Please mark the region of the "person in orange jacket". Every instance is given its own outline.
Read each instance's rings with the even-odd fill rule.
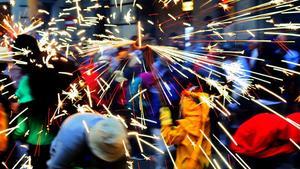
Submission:
[[[7,129],[8,125],[7,117],[3,107],[1,103],[0,104],[0,154],[1,154],[5,151],[7,147],[8,139],[6,135],[6,132],[2,132]]]
[[[211,154],[211,146],[209,142],[203,136],[200,131],[201,129],[209,138],[210,132],[210,123],[209,112],[210,108],[206,100],[209,96],[205,93],[197,91],[188,91],[186,90],[182,92],[180,107],[183,118],[177,121],[178,125],[173,127],[170,109],[167,107],[161,107],[160,112],[161,127],[162,135],[168,145],[177,145],[176,156],[176,165],[178,169],[201,169],[208,168],[209,162],[206,156],[207,154],[208,158]]]

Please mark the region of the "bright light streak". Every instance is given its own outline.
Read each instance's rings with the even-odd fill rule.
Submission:
[[[11,120],[10,119],[9,125],[10,125],[21,115],[28,110],[28,107],[23,110]]]
[[[169,150],[168,146],[165,141],[165,139],[164,139],[162,134],[161,133],[161,137],[163,141],[167,151],[172,162],[175,169],[179,169],[178,168],[172,156],[172,155]]]
[[[90,131],[88,126],[85,120],[82,120],[83,125],[87,133],[91,132]]]
[[[297,144],[294,140],[290,138],[289,140],[294,144],[292,145],[295,145],[300,151],[300,145]]]
[[[219,156],[221,159],[226,165],[229,169],[233,169],[224,157],[220,152],[214,145],[208,137],[209,136],[205,136],[207,135],[200,129],[200,131],[205,138],[211,145],[216,152]]]
[[[143,90],[134,95],[131,99],[130,98],[128,102],[132,102],[135,98],[147,91],[147,89],[143,89]]]
[[[238,145],[238,144],[229,132],[223,125],[222,123],[218,122],[219,127],[221,128],[230,139],[237,147]]]

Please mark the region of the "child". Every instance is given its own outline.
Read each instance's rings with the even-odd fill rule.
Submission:
[[[202,151],[201,152],[200,146],[205,152],[209,157],[211,154],[211,146],[207,140],[203,136],[200,131],[201,129],[208,137],[210,134],[210,130],[209,107],[207,103],[203,100],[208,99],[208,94],[196,91],[188,91],[184,90],[182,94],[180,105],[181,112],[183,116],[183,119],[177,121],[179,125],[175,126],[172,126],[171,111],[166,107],[161,108],[160,111],[161,128],[162,134],[167,144],[170,145],[174,144],[177,145],[176,160],[176,164],[178,169],[200,169],[208,167],[209,163]]]

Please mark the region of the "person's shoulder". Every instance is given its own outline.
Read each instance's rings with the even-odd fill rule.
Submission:
[[[74,114],[68,117],[65,121],[65,123],[76,122],[84,120],[97,119],[97,118],[101,119],[103,117],[99,114],[91,113],[77,113],[75,114]]]

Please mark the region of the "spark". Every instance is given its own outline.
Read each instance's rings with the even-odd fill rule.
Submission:
[[[217,169],[222,169],[216,160],[217,159],[213,159],[213,161]]]
[[[154,24],[151,20],[147,20],[148,23],[152,25],[154,25]]]
[[[129,132],[128,135],[134,135],[136,137],[141,153],[145,152],[144,151],[143,148],[141,144],[141,141],[139,137],[137,132]]]
[[[57,72],[60,74],[64,75],[73,76],[73,73],[67,72]]]
[[[162,134],[161,133],[161,137],[163,141],[167,151],[172,162],[175,169],[178,169],[178,167],[177,167],[175,162],[173,158],[171,153],[170,152],[167,144],[166,143],[165,139],[164,139]]]
[[[289,36],[300,37],[300,34],[289,33],[275,32],[264,32],[264,34],[269,35],[282,35]]]
[[[263,104],[257,100],[253,99],[251,99],[253,102],[259,105],[267,110],[268,110],[279,117],[286,121],[298,129],[300,129],[300,125],[293,121],[289,119],[288,119],[279,113],[267,106]]]
[[[218,5],[222,8],[223,8],[224,11],[229,11],[230,9],[229,5],[225,3],[219,3]]]
[[[189,23],[184,22],[183,25],[186,26],[190,27],[192,25]]]
[[[131,123],[129,123],[133,126],[136,126],[141,128],[142,129],[147,129],[147,126],[146,126],[142,124],[136,120],[132,118],[131,119]]]
[[[152,120],[139,117],[136,117],[136,119],[141,119],[151,123],[157,124],[157,122]]]
[[[84,89],[86,93],[88,98],[90,108],[91,107],[93,107],[91,95],[91,92],[88,85],[87,88],[88,89]]]
[[[141,10],[143,10],[143,8],[140,4],[136,4],[136,8],[137,7]]]
[[[90,131],[87,124],[85,120],[82,120],[83,125],[87,133],[91,132]]]
[[[122,141],[125,151],[125,153],[126,157],[130,157],[130,155],[125,142],[123,139]]]
[[[296,146],[300,151],[300,145],[297,144],[293,139],[289,138],[289,139],[291,142],[291,144],[292,142],[294,146]]]
[[[283,98],[278,95],[270,90],[259,84],[255,84],[255,87],[259,89],[261,89],[265,91],[274,96],[285,103],[287,103],[287,101]]]
[[[138,47],[141,47],[142,45],[142,35],[141,28],[142,30],[141,26],[141,22],[139,21],[138,20],[137,27],[137,31],[138,29],[137,35],[138,33]]]
[[[49,12],[45,10],[40,9],[39,8],[38,13],[43,13],[49,15]]]
[[[5,163],[5,162],[0,163],[6,168],[4,169],[9,169]]]
[[[151,158],[143,154],[141,154],[144,158],[144,159],[148,161],[152,159]]]
[[[223,147],[224,147],[229,154],[241,165],[244,169],[251,169],[242,159],[238,159],[224,144],[214,135],[213,136],[222,146]],[[241,162],[242,161],[244,162]]]
[[[175,22],[177,20],[174,16],[169,13],[168,12],[168,16],[174,20]]]
[[[201,145],[198,145],[200,149],[206,158],[214,169],[216,169],[215,165],[213,163],[205,151],[202,147]]]
[[[255,36],[251,31],[247,30],[246,30],[252,37],[256,37]]]
[[[147,89],[145,89],[141,91],[136,94],[130,99],[129,100],[128,102],[132,102],[134,99],[140,95],[142,95],[145,91],[146,93]]]
[[[21,115],[28,110],[28,107],[23,110],[11,120],[10,119],[9,125],[10,125]]]
[[[219,127],[223,130],[233,143],[237,146],[238,146],[238,144],[229,132],[223,125],[222,123],[218,122]]]
[[[294,65],[299,66],[300,66],[300,64],[293,62],[285,60],[281,60],[281,62],[282,62]]]
[[[12,169],[15,169],[19,164],[26,156],[26,154],[23,154],[23,155],[16,163],[13,167]]]
[[[225,158],[224,157],[220,152],[211,141],[201,129],[200,130],[200,131],[205,138],[211,145],[216,152],[219,156],[221,159],[226,165],[229,169],[233,169],[232,168]]]

